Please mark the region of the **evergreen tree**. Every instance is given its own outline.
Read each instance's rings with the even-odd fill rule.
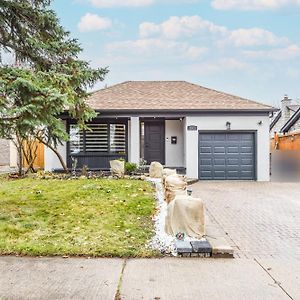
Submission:
[[[76,119],[80,127],[85,128],[85,122],[95,116],[95,112],[86,104],[87,92],[97,81],[103,80],[108,68],[92,69],[89,63],[78,58],[82,50],[77,40],[70,37],[70,33],[61,26],[55,12],[49,8],[51,0],[0,0],[0,52],[8,52],[14,55],[16,60],[16,65],[7,65],[2,60],[0,66],[0,137],[13,139],[19,143],[33,136],[56,152],[60,159],[62,166],[66,169],[63,159],[55,149],[57,145],[69,139],[62,125],[60,115],[67,110],[72,118]]]

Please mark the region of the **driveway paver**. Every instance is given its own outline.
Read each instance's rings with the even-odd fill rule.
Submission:
[[[207,213],[220,225],[227,235],[227,240],[235,249],[235,257],[248,258],[270,258],[293,259],[300,260],[300,187],[299,183],[280,183],[268,182],[264,183],[256,182],[199,182],[193,185],[194,196],[200,196],[204,201],[207,209]]]

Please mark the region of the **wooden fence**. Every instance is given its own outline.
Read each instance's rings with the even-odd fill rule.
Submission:
[[[29,148],[28,144],[25,144],[25,151],[31,151],[28,149],[36,149],[36,153],[37,155],[35,160],[34,161],[33,165],[35,169],[44,169],[44,144],[41,143],[37,141],[33,141],[35,142],[30,142],[32,143]],[[23,167],[28,167],[28,164],[25,158],[23,158]]]
[[[283,135],[285,136],[280,136],[277,134],[274,135],[276,136],[272,139],[270,144],[271,152],[275,150],[288,151],[296,150],[300,150],[300,132],[296,133],[294,133]]]

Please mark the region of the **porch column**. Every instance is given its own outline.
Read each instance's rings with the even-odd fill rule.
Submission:
[[[129,154],[129,158],[130,162],[134,163],[139,164],[140,156],[140,122],[139,117],[131,117],[130,122],[130,141]]]

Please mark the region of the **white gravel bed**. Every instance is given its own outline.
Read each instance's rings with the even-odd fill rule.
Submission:
[[[177,254],[175,250],[175,237],[168,235],[165,231],[165,220],[167,213],[167,204],[164,198],[164,194],[163,187],[161,179],[153,178],[146,178],[146,180],[152,182],[155,186],[156,190],[157,212],[156,216],[153,218],[155,230],[155,236],[150,240],[149,247],[152,249],[157,250],[165,254],[170,254],[176,256]]]

